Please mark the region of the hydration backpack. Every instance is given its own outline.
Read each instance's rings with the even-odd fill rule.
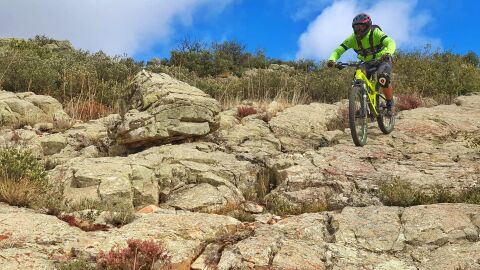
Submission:
[[[373,33],[376,28],[381,29],[379,30],[383,31],[380,26],[374,24],[370,27],[369,38],[369,42],[370,48],[366,49],[364,48],[360,38],[356,37],[357,44],[360,50],[360,52],[359,52],[363,57],[367,57],[369,55],[373,55],[373,59],[375,59],[377,53],[380,52],[383,46],[382,45],[383,40],[387,37],[385,34],[385,36],[381,38],[380,43],[378,46],[374,46],[373,39]]]

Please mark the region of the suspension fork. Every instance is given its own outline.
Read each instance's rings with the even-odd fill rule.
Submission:
[[[361,105],[362,115],[368,116],[369,110],[369,106],[371,106],[371,102],[370,102],[366,87],[367,87],[364,81],[362,80],[355,80],[353,84],[354,87],[357,87],[362,90],[361,91],[360,96],[361,94]]]

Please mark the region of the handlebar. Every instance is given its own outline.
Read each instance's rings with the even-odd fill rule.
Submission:
[[[348,63],[342,62],[337,62],[335,66],[337,68],[340,70],[341,70],[347,67],[354,67],[356,68],[363,64],[368,63],[366,62],[360,61],[358,62],[352,62]],[[372,65],[376,65],[380,63],[380,61],[378,60],[374,60],[367,62]]]

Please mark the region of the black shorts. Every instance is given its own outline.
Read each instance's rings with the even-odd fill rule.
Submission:
[[[368,63],[368,62],[363,64],[362,67],[361,67],[366,74],[369,79],[371,78],[373,74],[372,70],[377,73],[377,77],[381,74],[388,74],[389,77],[391,77],[392,65],[392,60],[390,57],[389,59],[381,62],[377,64]]]

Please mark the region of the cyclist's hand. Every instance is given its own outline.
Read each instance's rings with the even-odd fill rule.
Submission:
[[[386,61],[390,61],[392,60],[392,56],[391,55],[387,53],[388,54],[384,54],[381,58],[382,63],[383,62]]]
[[[331,68],[335,66],[335,61],[331,60],[330,59],[327,63],[327,66]]]

